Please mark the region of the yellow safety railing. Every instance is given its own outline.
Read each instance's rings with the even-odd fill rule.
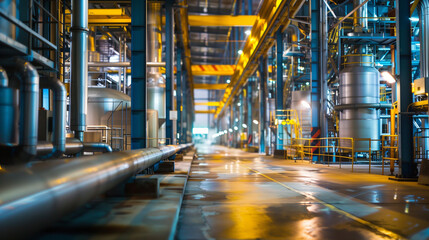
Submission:
[[[361,138],[353,138],[354,142],[354,146],[353,147],[355,152],[366,153],[367,153],[368,165],[368,172],[371,173],[372,157],[374,153],[376,154],[381,152],[376,150],[377,149],[379,149],[379,144],[382,140],[381,139]],[[356,147],[358,144],[359,143],[364,143],[360,145],[366,146],[367,144],[368,148],[368,150],[364,150],[356,149]],[[354,170],[354,164],[356,160],[357,159],[353,159],[352,164],[352,173]],[[374,148],[373,145],[376,145]]]
[[[354,153],[354,142],[353,138],[326,137],[328,138],[306,138],[284,139],[284,147],[288,152],[288,156],[292,156],[300,158],[303,160],[307,157],[311,161],[314,156],[318,156],[321,158],[321,162],[329,164],[335,160],[335,162],[338,158],[339,167],[341,168],[341,164],[344,160],[353,161]],[[317,142],[317,144],[312,144],[312,142]]]
[[[398,135],[383,135],[382,138],[382,175],[384,175],[384,165],[386,160],[388,160],[390,164],[390,170],[392,174],[394,171],[394,162],[399,160],[398,159]],[[389,154],[389,156],[386,155]]]

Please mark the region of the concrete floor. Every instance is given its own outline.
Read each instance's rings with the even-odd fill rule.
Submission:
[[[348,239],[429,239],[429,187],[413,183],[389,181],[387,176],[363,173],[351,173],[349,169],[339,169],[333,166],[319,165],[275,159],[224,147],[197,145],[199,158],[194,160],[187,185],[177,228],[176,239]]]

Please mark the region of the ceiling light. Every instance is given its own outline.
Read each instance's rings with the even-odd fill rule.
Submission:
[[[383,71],[382,73],[381,71],[381,75],[384,80],[388,83],[393,84],[391,83],[396,83],[396,81],[394,77],[387,71]]]
[[[238,50],[238,54],[240,55],[244,52],[241,50],[242,49]]]
[[[251,33],[251,30],[249,29],[245,31],[245,33],[248,37]]]

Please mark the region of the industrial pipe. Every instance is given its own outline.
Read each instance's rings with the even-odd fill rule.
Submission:
[[[88,67],[131,67],[131,62],[88,62]],[[165,67],[165,62],[148,62],[146,63],[147,67],[154,68]],[[71,64],[67,62],[65,65],[68,66]]]
[[[0,66],[0,87],[8,87],[9,83],[9,80],[6,72],[4,68]]]
[[[70,127],[75,133],[75,137],[81,141],[83,141],[83,134],[86,129],[87,101],[88,63],[88,19],[88,0],[72,0],[72,21],[70,30],[72,34],[71,57],[71,102],[70,106],[71,110],[71,122]]]
[[[53,91],[54,96],[53,105],[53,124],[52,143],[53,147],[51,152],[44,156],[45,158],[54,157],[60,157],[65,152],[66,138],[66,103],[67,93],[66,89],[64,85],[60,80],[52,78],[43,78],[40,84],[42,88],[47,88]]]
[[[19,79],[20,85],[19,104],[20,108],[19,123],[19,135],[20,159],[28,161],[28,157],[36,156],[37,151],[38,125],[39,92],[39,76],[35,68],[29,63],[19,58],[16,58],[15,63],[16,68],[14,74]]]
[[[64,153],[67,155],[74,155],[83,152],[112,152],[112,148],[106,143],[97,143],[99,142],[91,143],[83,143],[78,140],[79,139],[71,138],[67,138],[66,140]],[[53,152],[54,148],[53,144],[48,142],[39,142],[37,146],[37,154],[38,156],[42,156],[47,155]]]
[[[23,238],[40,230],[94,198],[128,179],[134,175],[181,150],[188,148],[190,144],[170,146],[125,151],[86,157],[80,157],[73,160],[68,159],[35,163],[30,166],[22,167],[5,173],[0,176],[0,236],[6,236],[11,239]]]

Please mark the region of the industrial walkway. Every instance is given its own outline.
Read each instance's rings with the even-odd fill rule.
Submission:
[[[351,173],[349,169],[345,169],[280,160],[232,149],[222,147],[197,145],[199,158],[193,162],[183,202],[175,239],[348,239],[429,239],[429,187],[411,183],[389,181],[387,176],[359,173]]]

